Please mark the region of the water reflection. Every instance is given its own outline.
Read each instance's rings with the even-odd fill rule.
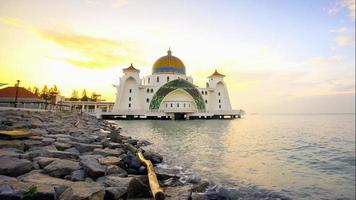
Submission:
[[[123,129],[125,135],[147,139],[155,143],[150,147],[163,154],[170,165],[180,165],[214,181],[230,186],[247,187],[257,187],[276,191],[294,198],[325,198],[329,199],[340,198],[354,198],[355,184],[355,155],[354,151],[355,141],[354,134],[355,128],[354,115],[296,115],[280,116],[276,115],[266,116],[253,115],[239,120],[219,120],[169,121],[116,121]]]

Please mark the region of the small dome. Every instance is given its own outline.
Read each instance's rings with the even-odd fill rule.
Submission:
[[[158,73],[172,73],[185,74],[186,72],[185,67],[182,61],[178,58],[174,56],[172,56],[172,51],[169,49],[166,56],[161,57],[154,63],[153,68],[153,74]]]

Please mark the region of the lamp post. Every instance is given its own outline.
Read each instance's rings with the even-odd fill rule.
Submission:
[[[14,106],[16,109],[17,105],[18,93],[18,89],[20,82],[20,80],[17,80],[16,87],[15,101],[15,105]]]

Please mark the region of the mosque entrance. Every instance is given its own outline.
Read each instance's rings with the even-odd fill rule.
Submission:
[[[187,114],[185,113],[174,113],[174,120],[185,120],[187,118]]]

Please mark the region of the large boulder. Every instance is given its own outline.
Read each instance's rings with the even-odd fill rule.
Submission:
[[[59,142],[55,142],[54,144],[58,150],[63,151],[67,149],[72,147],[72,145],[68,143]]]
[[[21,154],[22,154],[24,153],[20,150],[15,148],[2,148],[4,149],[0,149],[0,157],[15,157],[19,158]]]
[[[74,171],[71,173],[70,180],[75,181],[84,181],[85,179],[85,171],[83,170],[77,170],[75,171]]]
[[[122,199],[126,199],[126,188],[120,187],[106,187],[105,190],[105,195],[104,199],[107,200],[113,200]]]
[[[106,187],[121,187],[128,188],[130,181],[134,178],[132,177],[121,177],[114,175],[107,175],[109,176],[104,176],[97,179],[97,182],[101,183]]]
[[[59,160],[56,160],[47,165],[43,170],[43,172],[51,176],[56,177],[62,178],[67,175],[71,174],[72,172],[76,170],[80,167],[78,162],[76,162],[69,160],[61,159],[57,159]]]
[[[154,170],[156,173],[158,179],[161,180],[165,180],[171,178],[180,178],[180,170],[176,169],[165,168],[161,166],[156,166],[155,165]]]
[[[59,198],[59,200],[104,200],[105,190],[103,186],[98,183],[92,182],[94,183],[82,182],[75,182],[67,189],[63,192]]]
[[[138,176],[133,178],[132,178],[127,189],[127,197],[130,198],[151,198],[150,189],[147,176]]]
[[[88,156],[84,157],[81,157],[80,164],[83,168],[86,173],[87,174],[91,177],[93,178],[97,178],[105,175],[106,171],[106,167],[105,165],[101,165],[98,161],[94,156]]]
[[[21,175],[30,171],[33,167],[32,162],[31,162],[28,160],[24,159],[20,159],[13,157],[0,157],[0,175],[17,176]]]
[[[147,151],[147,149],[143,154],[145,158],[149,160],[154,164],[161,163],[163,160],[163,156],[157,153],[151,151]]]

